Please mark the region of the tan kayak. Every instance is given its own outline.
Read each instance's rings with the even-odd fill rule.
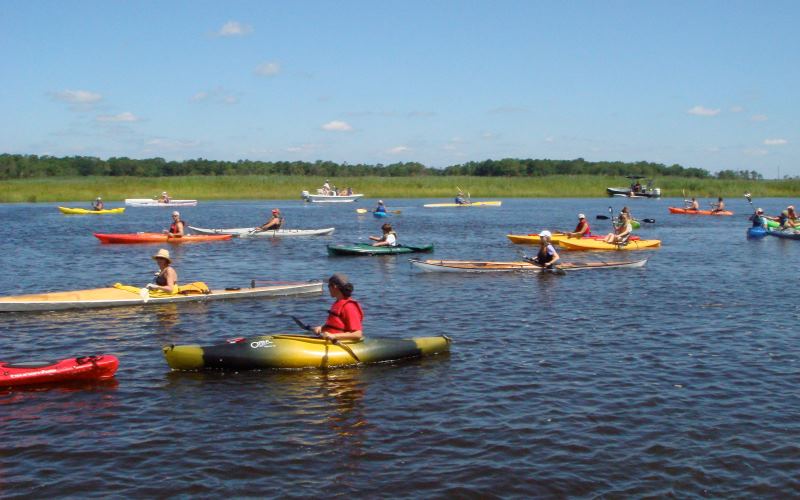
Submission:
[[[282,296],[317,293],[322,292],[322,281],[310,282],[284,282],[270,286],[243,288],[230,288],[210,291],[210,293],[198,293],[154,296],[150,296],[145,289],[139,293],[113,287],[26,295],[4,297],[0,297],[0,312],[41,311],[48,311],[70,309],[103,308],[121,306],[144,305],[185,302],[192,302],[229,299]]]

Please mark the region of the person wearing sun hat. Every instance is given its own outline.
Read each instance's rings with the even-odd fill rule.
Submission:
[[[538,265],[543,268],[554,269],[556,264],[560,258],[551,242],[552,234],[549,230],[544,230],[539,233],[540,243],[540,247],[536,257],[532,261],[533,263]]]
[[[359,303],[351,298],[354,287],[345,274],[335,273],[328,280],[328,289],[330,296],[336,299],[329,311],[329,315],[324,325],[314,327],[313,331],[325,339],[334,340],[357,340],[363,338],[362,324],[364,313]]]
[[[182,220],[178,211],[172,211],[172,222],[169,229],[163,232],[167,234],[168,238],[180,238],[184,236],[184,234],[186,223]]]
[[[104,204],[101,197],[98,196],[92,204],[92,210],[97,211],[103,210],[104,208]]]
[[[764,212],[762,208],[758,208],[755,212],[751,217],[752,223],[753,221],[752,227],[759,227],[767,229],[767,220],[765,216],[764,217]]]
[[[152,257],[157,263],[159,267],[159,271],[157,272],[153,283],[148,284],[147,288],[151,290],[158,290],[172,294],[178,292],[178,286],[177,282],[178,278],[177,273],[173,267],[169,251],[165,249],[160,249]]]
[[[255,229],[255,232],[260,232],[270,230],[278,230],[283,225],[284,221],[278,208],[274,208],[271,213],[271,218],[265,223]]]
[[[583,213],[578,213],[578,223],[575,228],[573,232],[566,233],[568,237],[575,238],[580,238],[587,237],[591,236],[591,231],[590,226]]]
[[[171,200],[166,191],[164,192],[162,192],[160,197],[158,200],[159,203],[169,203]]]

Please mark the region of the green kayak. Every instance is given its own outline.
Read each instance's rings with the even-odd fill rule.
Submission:
[[[387,246],[373,246],[369,244],[361,243],[346,245],[328,245],[327,248],[329,255],[341,256],[348,255],[384,255],[428,252],[432,252],[434,247],[433,244],[417,246],[409,245]]]
[[[345,341],[335,344],[320,338],[287,334],[279,334],[248,338],[229,339],[228,343],[210,346],[188,345],[169,345],[162,348],[166,361],[173,370],[187,370],[215,369],[222,370],[248,370],[278,368],[323,368],[361,363],[375,363],[445,353],[449,351],[450,339],[445,336],[407,338],[403,339],[370,337],[357,341]]]

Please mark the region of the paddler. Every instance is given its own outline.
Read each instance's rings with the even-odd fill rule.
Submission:
[[[458,191],[458,193],[454,200],[457,205],[463,205],[470,204],[470,203],[465,197],[463,192],[462,191]]]
[[[622,211],[619,216],[619,221],[615,228],[614,232],[607,234],[603,241],[610,244],[620,244],[627,240],[632,231],[632,226],[628,214]]]
[[[700,205],[698,199],[697,201],[695,197],[692,197],[690,202],[686,202],[686,210],[697,211],[701,210],[700,209]]]
[[[712,211],[712,213],[721,212],[725,211],[725,205],[724,201],[722,197],[718,197],[718,201],[715,203],[711,203]]]
[[[97,197],[93,203],[92,204],[92,210],[97,211],[99,211],[104,209],[104,204],[101,197]]]
[[[583,213],[579,213],[578,216],[579,221],[575,228],[573,232],[566,233],[568,237],[573,238],[580,238],[587,237],[591,236],[590,226]]]
[[[383,200],[379,200],[377,206],[374,211],[376,213],[386,213],[387,211],[385,206]]]
[[[171,258],[168,250],[164,249],[159,249],[157,253],[151,257],[158,263],[159,271],[156,275],[153,283],[149,284],[145,287],[151,290],[158,290],[173,294],[177,288],[177,281],[178,277],[176,271],[171,265]]]
[[[778,217],[778,221],[782,229],[793,229],[799,226],[795,221],[790,215],[789,209],[788,209],[781,212],[780,216]]]
[[[375,241],[371,246],[397,246],[397,233],[393,229],[391,224],[385,222],[381,227],[383,234],[381,237],[369,236],[369,239]]]
[[[752,227],[761,227],[767,230],[767,220],[764,215],[763,208],[758,208],[751,218],[753,223]]]
[[[560,258],[551,242],[552,235],[550,231],[544,230],[539,233],[540,241],[540,247],[536,257],[531,261],[543,268],[550,269],[555,269],[555,264]]]
[[[180,217],[180,213],[177,211],[173,211],[172,216],[172,222],[169,229],[163,232],[167,234],[168,238],[179,238],[184,236],[185,223]]]
[[[329,315],[324,325],[314,327],[313,331],[325,339],[334,340],[357,340],[363,337],[362,327],[363,311],[359,303],[350,298],[354,288],[346,275],[337,272],[328,279],[328,288],[330,295],[336,299],[329,311]]]
[[[278,208],[274,208],[271,213],[271,217],[270,220],[255,229],[255,232],[258,232],[270,230],[277,230],[281,227],[285,220],[282,218],[280,210]]]
[[[171,201],[169,196],[168,196],[167,192],[162,192],[160,197],[158,200],[159,203],[168,203]]]

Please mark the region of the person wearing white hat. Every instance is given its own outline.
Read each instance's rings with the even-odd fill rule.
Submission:
[[[92,210],[97,211],[103,210],[104,208],[104,204],[101,197],[98,196],[92,204]]]
[[[764,212],[762,208],[757,208],[751,219],[753,223],[752,227],[761,227],[767,230],[767,220],[765,216],[764,217]]]
[[[163,232],[167,234],[168,238],[180,238],[184,236],[185,222],[181,219],[179,211],[172,211],[172,222],[169,229]]]
[[[575,238],[582,238],[591,236],[591,230],[590,226],[583,213],[578,213],[578,219],[579,221],[575,228],[573,232],[566,233],[568,237]]]
[[[550,269],[555,269],[555,265],[560,258],[551,242],[552,235],[550,231],[544,230],[539,233],[540,241],[540,247],[536,257],[531,261],[543,268]]]
[[[159,272],[157,272],[153,283],[148,284],[147,288],[151,290],[160,290],[171,294],[177,292],[178,288],[177,282],[178,278],[176,271],[171,265],[171,259],[169,251],[165,249],[159,249],[157,253],[151,257],[157,262],[159,268]]]
[[[383,200],[379,200],[376,209],[373,211],[376,213],[386,213],[386,208],[384,204]]]
[[[160,197],[158,201],[160,202],[158,203],[168,203],[171,201],[166,191],[164,192],[162,192]]]

